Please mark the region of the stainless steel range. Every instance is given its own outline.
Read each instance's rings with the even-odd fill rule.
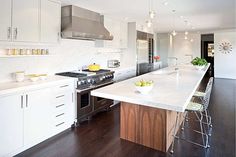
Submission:
[[[98,97],[94,97],[90,95],[91,90],[92,90],[106,86],[114,83],[113,79],[114,77],[114,71],[107,70],[103,69],[100,70],[95,72],[90,72],[89,70],[77,71],[60,73],[56,74],[58,75],[77,78],[78,79],[77,84],[76,93],[77,91],[77,118],[78,122],[82,119],[87,118],[99,111],[102,110],[107,109],[113,104],[113,100],[106,99]]]

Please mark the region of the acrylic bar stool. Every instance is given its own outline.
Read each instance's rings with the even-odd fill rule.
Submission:
[[[209,104],[212,87],[212,83],[210,87],[209,85],[209,88],[206,88],[205,94],[203,98],[201,103],[194,102],[190,102],[187,107],[185,111],[188,113],[189,112],[194,112],[199,122],[200,127],[200,131],[192,130],[194,131],[201,134],[202,136],[202,144],[200,143],[194,142],[190,140],[179,138],[181,137],[176,136],[177,130],[178,127],[179,129],[178,123],[179,125],[179,112],[177,112],[176,120],[174,128],[173,141],[172,146],[170,152],[173,153],[174,153],[174,149],[175,139],[176,138],[180,139],[193,144],[196,145],[200,146],[204,148],[208,148],[210,147],[209,142],[208,135],[203,127],[203,112],[208,109]],[[183,128],[184,126],[184,121],[183,123]],[[200,115],[200,116],[198,115],[199,113]],[[210,80],[211,82],[211,79]]]

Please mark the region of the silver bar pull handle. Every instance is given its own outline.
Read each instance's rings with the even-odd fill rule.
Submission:
[[[64,124],[66,122],[64,122],[57,124],[56,127],[57,127]]]
[[[23,110],[23,94],[21,97],[21,107]]]
[[[64,88],[70,86],[68,85],[63,85],[65,86],[60,86],[60,88]]]
[[[72,104],[74,101],[74,93],[72,93]]]
[[[56,108],[58,108],[64,106],[66,104],[60,104],[62,105],[57,105]]]
[[[58,95],[60,96],[56,96],[56,98],[60,98],[66,96],[64,95]]]
[[[60,40],[60,32],[58,32],[57,37],[57,41],[59,44]]]
[[[11,27],[8,27],[7,30],[7,39],[10,40],[11,38]]]
[[[14,28],[13,32],[14,30],[14,35],[13,36],[14,40],[17,40],[17,36],[18,32],[17,28]]]
[[[26,107],[28,107],[28,95],[26,95]]]
[[[61,113],[61,114],[55,116],[58,117],[63,116],[65,113]]]

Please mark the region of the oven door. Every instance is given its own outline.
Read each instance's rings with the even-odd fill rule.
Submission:
[[[113,100],[108,99],[99,97],[96,97],[92,96],[92,100],[94,109],[94,111],[101,109],[111,107],[109,106],[113,105]],[[109,85],[113,84],[115,82],[110,82],[112,83],[109,83],[105,85],[100,86],[95,88],[96,89]]]
[[[89,90],[77,91],[77,119],[83,118],[84,117],[88,115],[92,112],[93,109],[91,96],[90,93],[91,89],[87,89]]]

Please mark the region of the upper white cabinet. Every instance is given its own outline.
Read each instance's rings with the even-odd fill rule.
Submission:
[[[55,43],[59,42],[60,37],[61,25],[61,5],[60,3],[56,1],[46,0],[41,0],[41,20],[40,18],[41,24],[41,36],[40,41],[43,43]]]
[[[10,41],[11,39],[11,0],[1,0],[0,9],[0,41]]]
[[[57,0],[1,0],[0,11],[0,41],[12,42],[19,43],[17,42],[25,43],[23,42],[30,43],[39,43],[37,42],[45,43],[54,44],[59,42],[60,36],[60,31],[61,23],[60,25],[61,17],[61,2]]]
[[[23,100],[23,96],[18,94],[16,95],[12,95],[8,96],[0,97],[0,127],[1,125],[0,134],[0,156],[10,156],[10,153],[14,152],[23,147]]]
[[[39,41],[39,0],[13,0],[12,9],[12,33],[13,41],[28,42],[35,42]]]
[[[127,23],[122,21],[114,20],[110,18],[106,18],[105,16],[104,23],[105,26],[108,30],[113,36],[114,37],[113,40],[109,41],[104,41],[104,47],[113,48],[118,48],[123,49],[127,48],[128,32],[128,27]]]

